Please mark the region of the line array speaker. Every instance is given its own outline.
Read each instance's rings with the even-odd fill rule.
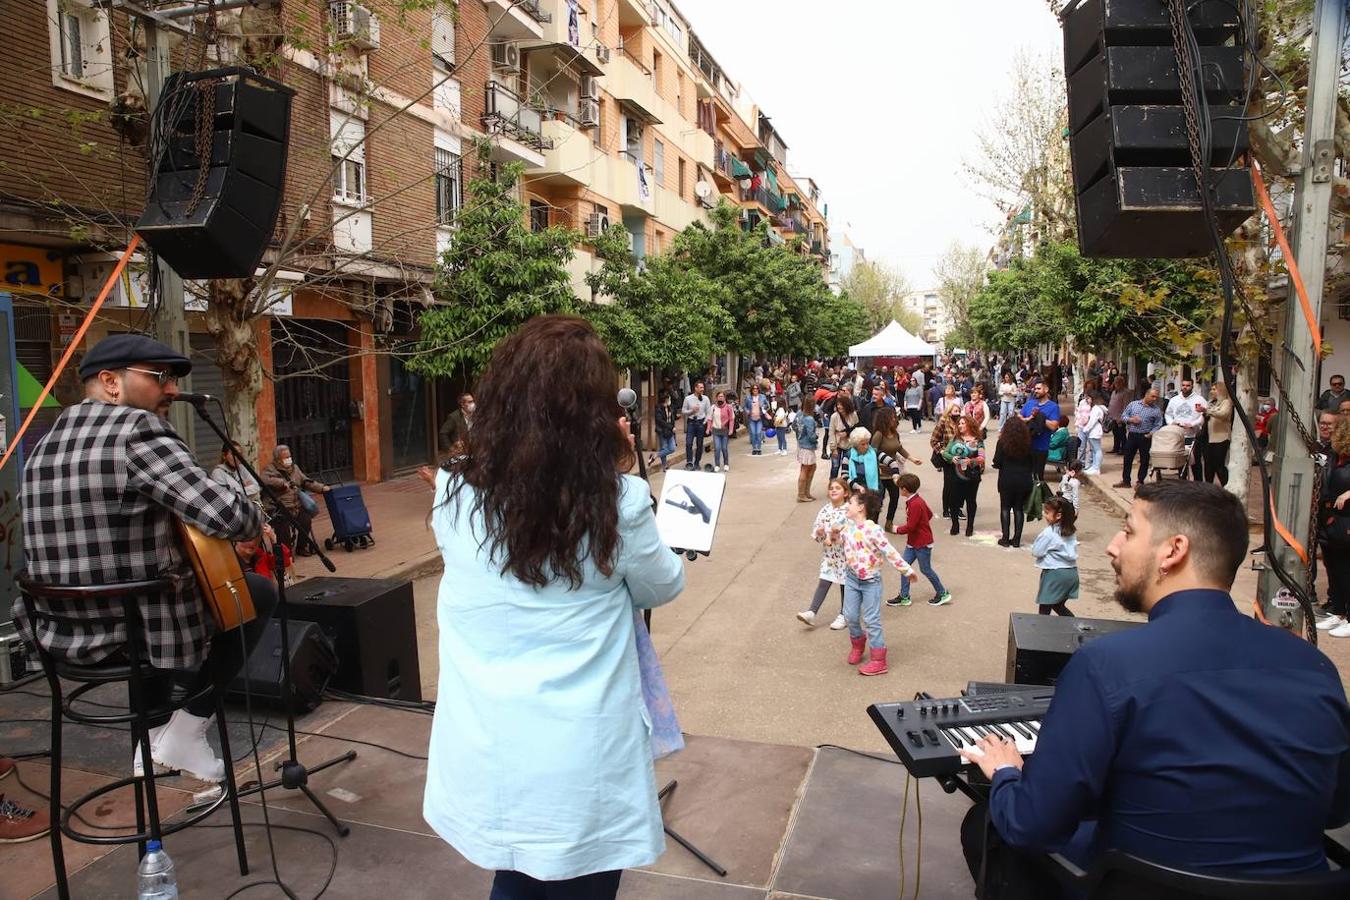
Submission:
[[[170,75],[155,113],[163,139],[146,205],[137,226],[138,233],[165,262],[184,279],[246,277],[253,274],[273,234],[281,202],[286,171],[292,88],[239,67]]]
[[[1167,3],[1160,0],[1081,0],[1065,14],[1063,31],[1069,112],[1070,144],[1080,249],[1088,257],[1192,257],[1208,255],[1214,248],[1194,177]],[[1212,145],[1207,163],[1214,188],[1214,206],[1221,231],[1232,231],[1256,210],[1250,171],[1233,163],[1250,148],[1244,114],[1244,49],[1236,40],[1242,25],[1235,5],[1225,0],[1202,0],[1191,5],[1188,14],[1199,45],[1204,95],[1209,104]]]

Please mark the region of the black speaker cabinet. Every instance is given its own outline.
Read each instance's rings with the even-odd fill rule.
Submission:
[[[308,712],[321,704],[323,693],[338,668],[338,662],[332,642],[314,622],[292,621],[288,623],[290,681],[294,699],[294,710],[298,713]],[[229,685],[228,696],[237,701],[255,703],[284,709],[285,697],[282,681],[282,646],[279,620],[272,618],[244,668]]]
[[[1159,0],[1078,0],[1065,12],[1064,35],[1071,154],[1080,250],[1087,257],[1195,257],[1209,255],[1215,248],[1194,175],[1168,10]],[[1232,166],[1249,148],[1244,112],[1244,50],[1232,40],[1241,23],[1235,6],[1226,0],[1202,0],[1187,7],[1188,18],[1198,40],[1203,93],[1208,103],[1213,136],[1208,159],[1211,198],[1221,234],[1232,231],[1255,211],[1255,196],[1249,169]]]
[[[421,701],[420,675],[412,582],[393,579],[367,579],[322,577],[307,579],[287,590],[291,618],[319,623],[335,644],[340,662],[333,686],[349,692],[374,697],[412,701]]]
[[[292,89],[242,68],[175,74],[168,79],[156,114],[164,137],[149,196],[136,229],[149,246],[185,280],[252,276],[273,234],[282,199],[286,170]]]
[[[1098,637],[1132,628],[1144,624],[1136,621],[1094,619],[1053,615],[1012,613],[1009,622],[1006,682],[1020,684],[1053,685],[1072,654],[1085,643]]]

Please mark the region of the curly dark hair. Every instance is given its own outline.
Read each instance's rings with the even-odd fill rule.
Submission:
[[[998,445],[1005,457],[1012,459],[1020,459],[1029,457],[1030,453],[1031,437],[1027,424],[1015,414],[1008,417],[1001,428]]]
[[[874,413],[873,420],[873,434],[890,437],[897,436],[898,430],[898,421],[895,409],[886,405]]]
[[[497,345],[476,391],[477,411],[465,454],[445,464],[451,476],[445,501],[458,500],[466,485],[473,489],[473,515],[482,522],[489,556],[520,581],[539,588],[558,578],[579,588],[588,557],[605,576],[611,575],[620,537],[617,525],[621,482],[618,474],[633,465],[633,449],[617,423],[622,411],[616,399],[617,370],[593,327],[581,318],[555,315],[535,317]]]

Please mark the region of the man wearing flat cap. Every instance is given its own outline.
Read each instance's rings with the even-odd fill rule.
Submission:
[[[264,525],[260,509],[239,489],[215,481],[199,465],[165,416],[178,391],[177,379],[190,373],[191,361],[164,343],[139,335],[115,335],[103,339],[85,355],[78,369],[86,399],[64,410],[26,462],[21,497],[27,573],[36,582],[57,585],[103,585],[169,576],[176,579],[175,591],[138,598],[150,663],[161,672],[145,698],[148,704],[162,707],[194,694],[212,679],[228,680],[239,671],[265,627],[277,599],[266,578],[246,576],[258,617],[242,627],[244,648],[236,631],[211,635],[215,625],[198,594],[194,574],[179,545],[177,518],[216,538],[240,540],[258,537]],[[126,637],[123,626],[100,621],[120,615],[121,604],[61,605],[59,622],[37,615],[29,623],[19,600],[13,612],[24,633],[60,659],[83,665],[122,659]],[[204,780],[221,781],[224,766],[204,737],[215,704],[209,691],[150,730],[152,756],[157,766],[181,770]],[[133,765],[139,774],[139,753]]]

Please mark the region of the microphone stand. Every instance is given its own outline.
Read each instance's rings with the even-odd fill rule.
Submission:
[[[256,785],[237,793],[241,798],[280,786],[288,790],[298,790],[327,818],[341,837],[348,836],[350,828],[336,818],[323,802],[308,786],[308,775],[354,759],[358,753],[353,750],[308,769],[298,761],[297,734],[295,725],[294,698],[290,670],[288,602],[286,598],[284,553],[278,540],[273,546],[275,580],[278,597],[277,612],[281,641],[281,677],[289,755],[287,759],[277,764],[282,776],[273,781]],[[298,538],[303,538],[297,519],[281,502],[276,492],[267,485],[249,462],[236,454],[236,462],[250,474],[273,503],[279,517],[287,521]],[[204,401],[191,403],[198,415],[219,437],[226,447],[232,446],[231,439],[206,410]],[[335,572],[335,566],[315,542],[315,551],[329,572]]]
[[[690,841],[674,830],[664,820],[664,802],[674,793],[678,786],[678,780],[672,779],[658,791],[658,804],[662,806],[663,831],[718,875],[725,878],[728,871]],[[651,487],[641,440],[639,400],[636,399],[632,407],[620,404],[625,410],[637,457],[640,477]],[[643,610],[644,623],[650,633],[652,612],[649,607]],[[691,551],[686,555],[691,561],[697,558],[697,554]],[[686,552],[672,547],[673,553],[682,554]]]

